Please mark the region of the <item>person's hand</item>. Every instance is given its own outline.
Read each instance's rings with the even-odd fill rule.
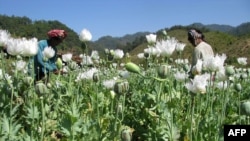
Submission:
[[[54,74],[58,75],[59,74],[64,74],[66,73],[62,71],[64,70],[56,70],[55,69]]]

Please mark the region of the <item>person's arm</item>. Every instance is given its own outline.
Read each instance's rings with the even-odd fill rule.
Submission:
[[[196,64],[197,64],[199,58],[200,60],[201,58],[201,53],[199,49],[197,48],[195,48],[192,54],[192,61],[190,71],[188,73],[190,78],[193,78],[194,74],[192,74],[192,71]]]

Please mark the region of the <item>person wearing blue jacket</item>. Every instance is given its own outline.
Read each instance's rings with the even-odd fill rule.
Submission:
[[[45,80],[45,82],[48,82],[49,74],[51,72],[52,72],[56,74],[60,73],[60,71],[57,67],[56,65],[57,57],[57,46],[65,39],[67,35],[65,31],[64,30],[54,29],[52,30],[51,30],[47,33],[48,37],[48,39],[44,40],[40,40],[38,43],[38,53],[33,57],[34,65],[35,80],[37,81],[46,79]],[[49,60],[44,61],[44,57],[43,52],[46,47],[52,47],[52,48],[55,52],[53,57],[48,59]]]

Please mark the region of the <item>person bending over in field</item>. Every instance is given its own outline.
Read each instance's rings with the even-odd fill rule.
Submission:
[[[57,57],[57,46],[61,43],[62,43],[65,38],[67,37],[67,33],[63,30],[57,29],[52,29],[54,30],[50,30],[47,34],[49,39],[41,40],[38,43],[38,53],[34,56],[32,60],[34,64],[34,69],[35,79],[36,81],[43,80],[46,84],[48,81],[50,71],[56,74],[62,73],[63,72],[59,70],[56,65]],[[46,57],[46,56],[44,52],[45,48],[48,48],[46,47],[51,47],[52,51],[50,51],[50,53],[54,51],[54,55],[49,58],[45,59]]]
[[[192,57],[192,61],[191,68],[189,72],[189,77],[192,78],[194,77],[193,71],[194,67],[197,63],[199,59],[203,61],[203,60],[207,58],[215,56],[214,55],[214,53],[212,47],[205,41],[205,37],[200,30],[194,29],[192,29],[188,31],[188,40],[193,46],[194,47]]]

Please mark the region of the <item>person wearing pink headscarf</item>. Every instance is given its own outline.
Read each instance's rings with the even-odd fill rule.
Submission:
[[[62,43],[65,38],[67,37],[67,33],[63,30],[58,29],[54,29],[52,30],[51,30],[47,33],[48,39],[44,40],[40,40],[38,43],[38,53],[34,56],[32,60],[34,64],[34,68],[35,80],[37,81],[46,79],[45,80],[45,82],[48,82],[49,74],[51,72],[55,73],[56,74],[60,73],[60,69],[59,71],[56,65],[57,57],[57,46]],[[45,61],[44,62],[44,57],[43,52],[46,47],[52,47],[52,48],[55,52],[54,56]],[[46,76],[48,77],[45,77]]]

